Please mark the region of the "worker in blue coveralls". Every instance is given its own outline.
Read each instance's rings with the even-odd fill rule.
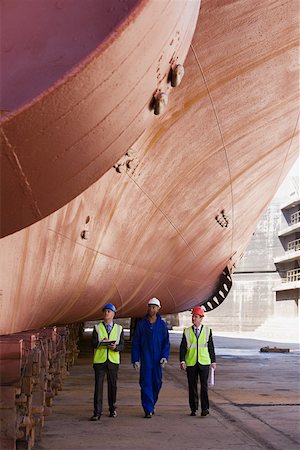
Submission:
[[[145,413],[145,418],[151,418],[155,411],[155,407],[162,384],[162,370],[168,361],[170,350],[169,334],[166,324],[158,313],[161,306],[160,301],[156,298],[149,299],[147,314],[138,324],[133,338],[132,347],[132,362],[135,369],[140,371],[141,402]]]

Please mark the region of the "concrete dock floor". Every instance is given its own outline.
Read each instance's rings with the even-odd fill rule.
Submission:
[[[64,384],[64,388],[55,399],[52,415],[46,418],[41,441],[35,443],[34,450],[61,450],[166,449],[170,450],[219,449],[271,449],[285,450],[298,449],[300,445],[300,403],[299,392],[300,382],[299,347],[295,344],[277,344],[277,347],[292,348],[292,353],[260,353],[259,349],[265,345],[274,346],[274,343],[251,340],[214,337],[218,364],[214,386],[210,388],[210,415],[206,417],[190,417],[189,412],[186,374],[179,369],[178,350],[181,334],[171,334],[172,350],[169,363],[164,371],[164,380],[155,415],[150,419],[145,419],[140,403],[139,374],[134,371],[130,362],[130,345],[123,354],[119,372],[118,393],[118,417],[109,419],[106,396],[106,383],[104,387],[104,410],[100,422],[87,421],[92,414],[94,379],[92,364],[92,356],[88,343],[90,336],[85,333],[81,346],[82,350],[78,360]]]

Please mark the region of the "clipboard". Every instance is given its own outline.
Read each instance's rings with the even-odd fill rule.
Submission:
[[[98,347],[101,346],[107,346],[111,344],[115,344],[116,342],[116,340],[107,340],[99,342]]]

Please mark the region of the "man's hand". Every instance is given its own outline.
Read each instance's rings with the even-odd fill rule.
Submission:
[[[166,358],[161,358],[160,363],[161,367],[164,368],[167,363],[168,362]]]
[[[186,370],[186,363],[185,362],[181,362],[180,365],[181,370]]]
[[[98,341],[97,349],[98,348],[102,347],[101,346],[101,344],[105,338],[103,339]]]
[[[216,363],[211,363],[210,367],[214,369],[215,370],[217,366]]]
[[[135,363],[134,361],[133,366],[135,370],[139,370],[140,366],[140,362],[138,361],[136,362]]]
[[[115,344],[117,343],[111,343],[111,345],[110,343],[108,347],[111,348],[109,349],[115,350],[117,345]]]

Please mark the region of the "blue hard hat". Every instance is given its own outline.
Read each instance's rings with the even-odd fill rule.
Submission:
[[[107,309],[111,310],[116,314],[117,311],[115,306],[111,303],[109,303],[105,305],[102,309],[103,312],[106,308]]]

